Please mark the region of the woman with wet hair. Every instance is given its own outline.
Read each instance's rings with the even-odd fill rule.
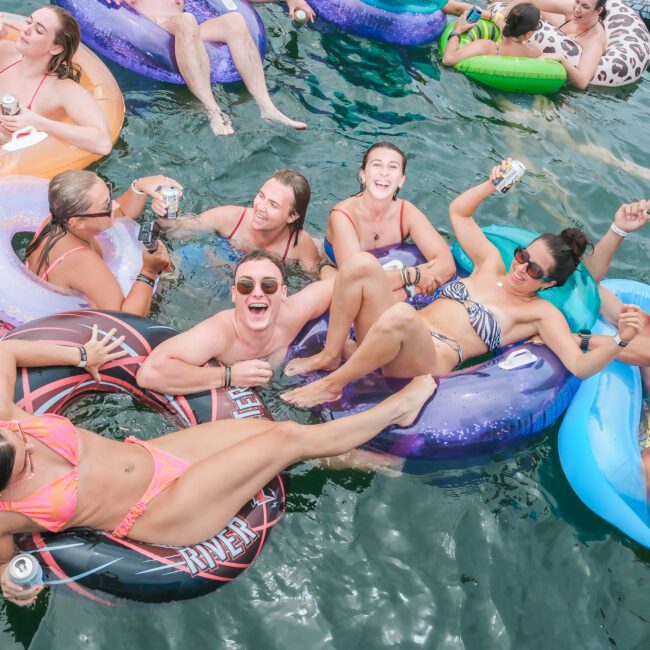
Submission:
[[[104,114],[90,93],[79,85],[81,70],[72,60],[80,44],[80,33],[78,24],[68,11],[55,6],[45,6],[35,11],[21,25],[11,25],[20,31],[16,42],[1,39],[7,34],[7,25],[0,13],[0,95],[10,94],[16,97],[20,106],[20,112],[15,115],[0,115],[0,137],[8,138],[14,132],[30,126],[59,138],[83,150],[102,155],[110,153],[112,145],[109,129]],[[71,118],[75,123],[63,121],[65,117]]]
[[[298,406],[308,407],[338,398],[344,386],[378,368],[387,376],[406,377],[427,373],[437,375],[449,373],[465,361],[538,334],[574,375],[585,378],[601,370],[636,336],[642,326],[642,316],[637,306],[623,305],[618,321],[618,333],[599,349],[583,353],[575,340],[563,315],[554,305],[538,296],[538,292],[564,284],[577,267],[589,244],[584,233],[576,228],[565,229],[561,234],[543,234],[525,247],[517,247],[510,269],[506,270],[500,253],[484,234],[472,216],[482,201],[496,191],[493,180],[500,178],[507,165],[504,161],[493,169],[488,180],[464,192],[450,204],[449,211],[452,226],[459,242],[474,264],[474,270],[468,278],[451,282],[443,287],[437,300],[419,311],[404,303],[395,304],[383,271],[373,256],[361,253],[341,268],[335,283],[328,334],[323,351],[309,358],[292,360],[284,371],[290,375],[318,369],[334,370],[324,378],[284,394],[283,399]],[[351,357],[341,366],[343,346],[353,322],[359,346]]]
[[[50,214],[38,230],[26,251],[26,266],[42,279],[64,289],[82,293],[96,308],[124,311],[144,316],[148,315],[156,278],[170,264],[167,250],[160,240],[154,253],[143,250],[141,272],[125,297],[117,280],[103,259],[101,248],[96,236],[111,227],[116,219],[122,217],[137,219],[146,206],[148,198],[152,198],[151,209],[161,216],[166,210],[163,198],[158,191],[160,185],[173,185],[183,190],[175,180],[160,175],[140,178],[133,181],[128,191],[115,200],[109,187],[97,174],[84,170],[69,170],[59,174],[50,181],[48,192]]]
[[[574,66],[561,54],[542,54],[541,58],[550,58],[559,61],[565,68],[569,81],[579,89],[586,89],[593,78],[600,61],[607,48],[607,41],[603,21],[607,14],[606,0],[533,0],[533,4],[540,9],[542,18],[569,37],[583,49],[578,66]],[[495,22],[502,28],[509,13],[520,4],[520,0],[516,0],[507,6],[502,14],[495,14]]]
[[[331,210],[324,242],[324,250],[329,263],[340,267],[360,252],[373,250],[390,245],[398,245],[410,238],[428,262],[417,267],[419,280],[416,284],[417,293],[431,294],[454,274],[455,268],[449,248],[424,213],[407,200],[398,197],[406,178],[407,155],[391,142],[376,142],[365,153],[358,173],[360,191],[339,203]],[[405,296],[401,283],[397,282],[392,285],[396,300],[403,300]]]
[[[539,9],[531,3],[520,3],[507,16],[502,32],[502,40],[498,42],[484,38],[475,40],[460,48],[460,38],[462,34],[470,30],[475,25],[467,22],[467,12],[460,16],[449,36],[443,59],[443,64],[451,66],[463,60],[480,55],[498,55],[534,58],[539,57],[541,53],[537,47],[527,42],[535,31],[541,26]]]

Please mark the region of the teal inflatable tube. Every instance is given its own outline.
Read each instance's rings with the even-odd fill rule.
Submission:
[[[559,432],[559,457],[565,474],[574,491],[587,507],[644,547],[650,548],[650,512],[648,506],[638,433],[641,412],[642,392],[640,373],[638,368],[614,361],[599,373],[583,382],[568,410]],[[650,286],[630,280],[610,280],[601,283],[626,303],[636,304],[650,312]],[[594,329],[596,333],[614,334],[615,328],[599,320]]]
[[[573,333],[581,329],[591,329],[596,321],[600,308],[600,299],[597,286],[591,275],[584,265],[580,264],[577,269],[562,287],[556,287],[539,293],[539,297],[549,301],[562,311]],[[513,226],[492,225],[482,229],[491,243],[496,246],[501,255],[508,270],[513,260],[516,246],[528,246],[539,234],[525,229]],[[457,242],[451,248],[459,271],[468,274],[473,270],[473,263]]]

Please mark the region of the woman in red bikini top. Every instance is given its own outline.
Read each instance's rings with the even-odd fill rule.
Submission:
[[[374,409],[329,423],[313,425],[246,419],[221,420],[162,436],[148,443],[129,436],[124,444],[75,427],[68,419],[57,415],[30,415],[12,403],[17,366],[79,365],[83,358],[90,373],[97,378],[100,365],[128,354],[119,348],[124,337],[114,338],[115,329],[99,338],[96,325],[89,341],[82,347],[64,346],[41,342],[10,340],[0,343],[0,584],[4,597],[19,605],[31,605],[43,586],[26,589],[11,582],[6,566],[14,554],[13,534],[25,532],[58,531],[71,527],[83,526],[112,532],[113,536],[166,545],[193,545],[209,537],[226,525],[238,510],[272,478],[290,464],[310,458],[339,455],[363,443],[392,423],[408,427],[436,386],[431,376],[421,377]]]
[[[569,81],[579,89],[586,89],[593,77],[601,59],[607,48],[607,41],[603,21],[607,15],[606,0],[529,0],[542,11],[542,18],[556,27],[583,48],[578,66],[571,65],[562,54],[542,54],[541,58],[557,59],[565,68]],[[506,7],[502,14],[495,14],[495,22],[503,30],[505,18],[513,7],[522,1],[517,0]]]
[[[417,288],[422,293],[432,293],[442,284],[451,278],[455,270],[453,260],[448,246],[424,214],[409,201],[396,199],[406,179],[405,172],[408,158],[398,147],[388,142],[380,142],[373,145],[365,152],[359,174],[360,192],[338,203],[331,211],[324,241],[324,250],[331,263],[340,266],[360,252],[402,243],[409,237],[429,262],[419,266],[420,278]],[[400,287],[394,287],[397,300],[403,300],[404,294]],[[324,267],[324,275],[332,272]]]
[[[308,272],[317,273],[319,264],[319,253],[313,239],[303,228],[311,193],[309,183],[303,175],[293,169],[287,168],[278,171],[264,183],[254,199],[252,208],[231,205],[212,208],[202,213],[198,219],[181,219],[173,222],[165,221],[160,222],[161,226],[194,231],[216,232],[230,241],[236,247],[248,252],[254,249],[262,249],[277,255],[282,262],[295,261]]]
[[[93,97],[78,82],[82,71],[71,61],[80,43],[80,34],[78,24],[68,12],[56,6],[48,6],[37,10],[20,25],[5,24],[0,13],[0,95],[11,94],[17,98],[21,109],[19,114],[11,116],[0,115],[0,138],[8,139],[12,133],[29,126],[57,137],[89,152],[105,155],[111,152],[112,146],[109,129],[104,115]],[[20,31],[17,41],[3,40],[10,28]],[[59,121],[66,116],[73,120],[75,124]]]
[[[61,288],[84,294],[96,308],[123,311],[146,316],[150,309],[155,280],[169,264],[169,258],[165,245],[159,240],[157,250],[152,253],[143,250],[141,271],[126,296],[103,258],[96,236],[112,226],[116,217],[130,217],[136,219],[144,210],[148,197],[152,198],[151,209],[159,215],[165,215],[164,201],[156,189],[161,185],[181,186],[172,179],[158,175],[134,180],[129,190],[114,201],[109,186],[93,172],[70,170],[59,174],[50,181],[48,195],[51,214],[42,224],[26,251],[26,266],[42,279]]]

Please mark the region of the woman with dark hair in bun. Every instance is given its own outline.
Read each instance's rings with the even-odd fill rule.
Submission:
[[[502,27],[502,40],[498,42],[488,39],[478,39],[460,48],[460,36],[475,25],[467,22],[467,12],[460,16],[449,36],[443,59],[443,64],[451,66],[463,60],[480,55],[501,55],[519,57],[535,58],[540,56],[541,52],[536,46],[527,42],[535,31],[541,26],[539,9],[531,3],[522,3],[513,8]]]
[[[80,44],[80,31],[77,22],[69,12],[56,6],[45,6],[36,10],[21,24],[5,23],[4,17],[0,12],[0,95],[11,94],[17,98],[21,111],[15,115],[0,115],[0,141],[6,139],[13,133],[30,126],[92,153],[107,155],[112,149],[111,135],[104,114],[91,94],[80,85],[81,69],[72,59]],[[17,41],[4,40],[9,28],[19,31]],[[65,120],[66,116],[75,122]]]
[[[594,76],[600,60],[607,48],[607,40],[602,20],[607,16],[606,0],[533,0],[534,5],[540,9],[542,18],[569,37],[583,49],[579,64],[575,67],[561,54],[541,54],[542,58],[551,58],[557,60],[565,67],[569,81],[576,87],[583,90],[588,86]],[[507,22],[508,15],[520,4],[520,0],[515,0],[504,10],[503,14],[495,13],[494,22],[501,27]]]
[[[388,377],[409,377],[427,373],[438,375],[450,372],[465,361],[538,334],[574,375],[585,378],[601,370],[636,336],[642,326],[642,316],[638,307],[624,304],[620,312],[617,335],[595,350],[583,353],[575,340],[563,315],[554,305],[538,296],[538,292],[564,284],[576,268],[590,244],[582,231],[571,227],[558,234],[543,234],[525,248],[517,247],[510,269],[506,269],[499,251],[488,240],[472,216],[483,200],[496,191],[492,181],[502,176],[506,161],[493,168],[488,180],[464,192],[450,204],[449,211],[452,226],[459,242],[474,264],[474,270],[468,278],[448,283],[443,287],[437,300],[419,311],[405,303],[394,303],[386,273],[372,255],[361,253],[341,268],[335,283],[327,338],[324,349],[317,355],[292,361],[284,371],[289,375],[320,369],[334,370],[324,378],[284,394],[282,398],[302,408],[337,399],[344,386],[378,368]],[[343,346],[353,321],[359,346],[347,361],[340,366]]]

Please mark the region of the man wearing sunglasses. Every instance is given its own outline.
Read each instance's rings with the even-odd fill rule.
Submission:
[[[283,267],[277,257],[261,249],[256,249],[244,257],[236,267],[232,295],[234,308],[222,311],[191,329],[168,340],[156,347],[142,365],[136,379],[141,387],[171,394],[186,394],[218,387],[244,387],[265,385],[270,379],[274,368],[283,361],[287,348],[308,321],[323,314],[330,304],[333,284],[333,279],[314,282],[295,294],[288,296]],[[224,364],[219,367],[205,366],[212,358]]]

